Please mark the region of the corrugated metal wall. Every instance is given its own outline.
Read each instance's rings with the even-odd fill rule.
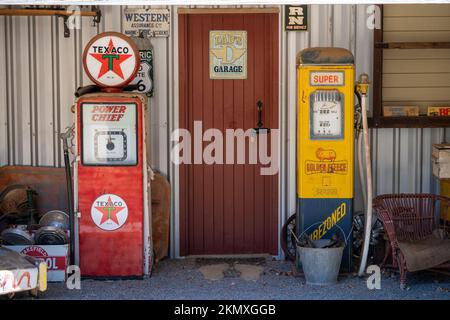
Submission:
[[[57,134],[73,123],[73,114],[69,111],[74,101],[74,92],[76,88],[90,83],[83,70],[81,59],[83,48],[93,35],[105,31],[121,31],[121,20],[123,7],[115,6],[103,6],[102,11],[102,19],[99,25],[93,27],[91,18],[82,18],[81,30],[71,30],[71,37],[65,39],[62,19],[55,17],[0,17],[0,84],[0,103],[2,110],[0,114],[0,165],[11,164],[63,167],[62,146]],[[168,64],[170,38],[157,38],[152,40],[155,52],[155,96],[151,98],[152,146],[156,152],[152,152],[152,163],[158,169],[167,172],[167,135],[169,62]]]
[[[92,19],[82,18],[82,29],[73,31],[70,38],[64,38],[62,20],[55,17],[0,17],[0,165],[15,164],[47,166],[63,166],[61,143],[57,135],[73,122],[73,116],[70,111],[74,98],[73,94],[76,87],[90,83],[82,70],[81,57],[84,46],[93,35],[105,31],[121,31],[122,6],[103,6],[102,11],[102,22],[97,26],[92,26]],[[338,46],[350,49],[355,54],[357,75],[362,72],[372,73],[372,31],[365,26],[368,18],[367,5],[311,5],[309,12],[310,23],[308,32],[281,32],[281,99],[280,110],[288,110],[281,117],[285,144],[282,148],[285,170],[282,178],[285,197],[282,210],[286,215],[295,210],[295,91],[295,55],[301,49],[312,46]],[[377,129],[372,131],[375,189],[377,194],[388,192],[435,192],[437,186],[431,174],[430,156],[432,143],[442,142],[443,129]],[[176,20],[176,7],[170,7],[172,11],[171,38],[152,38],[155,54],[155,95],[151,100],[152,166],[167,174],[177,170],[169,170],[169,128],[176,125],[177,101],[174,89],[177,85],[176,65],[177,53],[175,32]],[[361,207],[359,186],[356,182],[357,208]],[[281,6],[281,16],[285,12]]]

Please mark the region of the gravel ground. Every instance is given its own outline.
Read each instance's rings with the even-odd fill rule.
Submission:
[[[225,272],[225,279],[214,281],[206,280],[198,270],[200,266],[208,262],[203,260],[185,259],[183,260],[166,260],[159,263],[153,273],[152,277],[141,280],[119,280],[113,281],[85,280],[81,281],[81,290],[68,290],[63,283],[53,283],[49,284],[48,292],[41,298],[48,299],[187,299],[235,299],[239,300],[250,299],[286,299],[290,300],[317,299],[321,300],[334,299],[348,299],[352,300],[361,299],[433,299],[450,300],[450,276],[428,272],[417,273],[408,275],[410,289],[406,291],[400,291],[398,273],[383,272],[380,290],[367,290],[366,281],[353,275],[341,276],[336,285],[321,287],[307,285],[303,276],[299,275],[295,272],[293,263],[285,261],[258,261],[254,263],[264,267],[264,272],[258,280],[247,281],[239,277],[239,272]],[[226,261],[233,265],[233,261]]]

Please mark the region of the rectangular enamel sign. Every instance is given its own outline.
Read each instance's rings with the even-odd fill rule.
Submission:
[[[344,72],[338,71],[331,72],[327,71],[312,71],[310,74],[310,85],[313,86],[343,86],[344,84]]]
[[[145,36],[150,37],[169,37],[170,33],[170,9],[156,8],[149,8],[145,9],[137,8],[125,8],[123,15],[123,33],[131,37],[138,37],[141,33]]]
[[[211,30],[210,33],[209,45],[210,79],[247,79],[247,31],[231,30]]]

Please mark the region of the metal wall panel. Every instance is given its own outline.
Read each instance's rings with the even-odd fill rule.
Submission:
[[[82,30],[71,31],[71,38],[64,38],[62,20],[55,17],[0,17],[0,143],[0,165],[28,164],[59,167],[63,165],[61,144],[58,134],[74,121],[70,108],[74,100],[73,94],[77,86],[89,84],[88,80],[81,66],[81,56],[84,46],[93,35],[103,31],[121,31],[123,6],[102,6],[102,20],[99,26],[92,26],[92,18],[82,18]],[[280,110],[288,110],[281,127],[284,132],[285,147],[282,156],[286,168],[280,181],[285,191],[282,196],[287,205],[282,204],[284,217],[290,215],[295,209],[296,106],[295,61],[297,52],[311,46],[340,46],[351,50],[355,54],[357,75],[363,72],[372,74],[373,31],[367,28],[367,5],[310,5],[309,16],[309,32],[281,32],[280,39],[281,82]],[[431,173],[431,145],[442,141],[444,129],[373,129],[371,136],[375,194],[390,192],[437,192],[437,184]],[[178,123],[178,94],[177,37],[174,33],[177,25],[176,8],[172,6],[171,37],[151,40],[155,51],[155,95],[150,101],[151,143],[151,161],[153,167],[169,175],[174,188],[174,219],[178,210],[176,190],[177,169],[169,164],[169,133]],[[355,184],[356,197],[355,208],[361,210],[361,194],[358,180]],[[280,7],[280,16],[284,15],[284,8]],[[175,224],[173,231],[176,235],[178,228]]]
[[[0,17],[0,84],[0,104],[1,108],[0,113],[0,165],[8,163],[8,158],[9,154],[8,149],[8,109],[6,108],[8,101],[7,93],[7,88],[6,84],[8,79],[8,70],[6,56],[7,51],[6,42],[7,37],[6,22],[6,17]]]

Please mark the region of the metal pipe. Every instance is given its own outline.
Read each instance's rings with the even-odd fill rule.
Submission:
[[[65,132],[60,134],[60,137],[63,141],[64,160],[65,168],[66,182],[68,202],[69,211],[70,231],[70,263],[74,265],[75,257],[75,240],[74,242],[75,233],[74,222],[75,224],[74,212],[73,195],[72,180],[72,176],[69,155],[69,151],[68,140],[74,133],[74,126],[72,126]]]
[[[367,186],[367,204],[365,218],[364,241],[363,249],[358,276],[364,276],[367,262],[371,232],[372,222],[372,200],[373,196],[372,183],[372,170],[369,139],[369,132],[367,114],[367,101],[368,87],[369,83],[367,74],[361,74],[357,85],[357,89],[362,98],[361,105],[363,132],[366,168]]]
[[[362,193],[363,203],[363,207],[366,208],[367,202],[366,188],[365,175],[363,169],[362,145],[363,139],[362,132],[360,131],[358,132],[357,143],[357,153],[358,165],[360,181],[360,185]]]

